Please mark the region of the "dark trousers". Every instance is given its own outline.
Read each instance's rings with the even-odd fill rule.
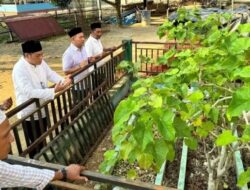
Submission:
[[[82,102],[84,99],[88,94],[88,90],[86,89],[72,89],[73,100],[73,104],[72,108],[78,104],[81,103],[81,106],[75,111],[74,112],[72,115],[72,120],[80,113],[85,109],[88,103],[88,101]]]
[[[98,88],[105,79],[106,78],[104,73],[102,73],[98,72],[100,73],[93,73],[92,78],[92,89],[93,91]],[[94,99],[97,99],[102,93],[103,89],[102,88],[100,89],[93,95]]]
[[[46,118],[42,118],[42,126],[40,126],[39,120],[29,121],[28,120],[24,121],[24,132],[26,137],[27,144],[29,145],[31,144],[45,132],[46,132],[47,128],[47,120]],[[29,154],[30,158],[34,158],[35,155],[40,152],[40,151],[44,146],[46,143],[45,139],[44,141],[36,145],[36,149],[35,147]]]

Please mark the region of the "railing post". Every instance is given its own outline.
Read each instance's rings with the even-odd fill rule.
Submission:
[[[131,39],[128,39],[124,40],[121,42],[125,45],[123,47],[125,51],[125,58],[124,59],[128,61],[132,61],[132,40]]]

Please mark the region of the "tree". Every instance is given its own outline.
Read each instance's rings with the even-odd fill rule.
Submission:
[[[119,26],[122,26],[122,22],[121,7],[121,0],[115,0],[114,2],[109,0],[101,0],[104,2],[112,6],[116,9],[117,14],[117,18]]]
[[[246,114],[250,109],[250,68],[249,64],[250,56],[250,39],[248,35],[250,31],[250,24],[240,24],[234,32],[229,26],[223,27],[225,21],[230,22],[232,18],[229,14],[217,15],[211,15],[203,21],[196,11],[192,12],[184,9],[178,9],[178,18],[174,21],[166,21],[158,30],[158,36],[171,41],[175,39],[179,44],[174,46],[158,59],[159,64],[167,65],[169,70],[156,76],[140,79],[132,85],[132,93],[117,106],[114,116],[114,126],[112,130],[112,140],[116,148],[105,153],[105,159],[99,169],[104,173],[115,164],[115,160],[126,160],[130,163],[137,162],[142,169],[154,168],[158,172],[165,160],[172,161],[175,156],[175,144],[177,139],[183,140],[191,150],[195,150],[198,146],[204,150],[208,176],[208,190],[214,190],[223,189],[224,179],[233,163],[233,152],[243,149],[249,151],[248,143],[250,142],[250,125]],[[247,172],[242,174],[238,184],[243,185],[250,181],[250,167]],[[190,46],[180,50],[181,45],[186,45],[187,42]],[[238,136],[234,135],[237,130],[243,131]],[[189,21],[188,18],[196,18],[196,22]]]
[[[83,12],[81,4],[81,0],[52,0],[52,3],[59,7],[63,9],[65,8],[69,8],[70,3],[73,1],[75,1],[77,6],[76,9],[77,7],[77,13],[81,14],[80,15],[79,20],[80,24],[79,24],[83,29],[84,23],[83,16]]]

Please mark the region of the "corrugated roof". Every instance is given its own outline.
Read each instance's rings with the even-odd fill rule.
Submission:
[[[18,17],[7,19],[6,18],[5,22],[11,31],[14,32],[21,41],[32,40],[37,40],[48,37],[57,35],[62,34],[64,33],[64,29],[57,23],[56,19],[51,16],[46,15],[48,16],[32,16]]]

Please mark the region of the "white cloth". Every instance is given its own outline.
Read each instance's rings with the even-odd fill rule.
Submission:
[[[6,116],[4,112],[0,110],[0,124],[4,122],[6,120]]]
[[[55,174],[55,172],[50,170],[42,169],[38,169],[30,167],[27,167],[19,165],[13,165],[0,161],[0,188],[15,187],[21,187],[36,188],[37,190],[41,190],[45,188],[45,187],[53,178]]]
[[[48,88],[48,81],[54,83],[58,83],[65,80],[59,75],[56,72],[52,71],[44,60],[42,62],[40,65],[34,66],[29,63],[22,56],[19,61],[15,65],[13,69],[12,76],[15,91],[16,99],[16,104],[19,105],[23,103],[32,98],[38,98],[41,104],[47,100],[54,99],[55,91],[54,93],[54,88]],[[18,118],[21,118],[32,112],[36,107],[35,102],[18,113]],[[46,117],[44,109],[42,110],[42,117]],[[37,113],[35,114],[33,119],[38,119]]]
[[[88,57],[90,57],[98,55],[102,53],[103,53],[103,46],[100,39],[95,39],[97,38],[92,37],[92,35],[90,35],[85,44],[85,46],[87,53]],[[105,63],[105,62],[101,60],[102,61],[97,62],[97,67],[99,67]]]
[[[70,45],[64,53],[62,59],[63,67],[63,71],[67,71],[72,68],[76,66],[80,66],[80,63],[83,61],[87,61],[88,63],[88,58],[87,53],[85,47],[80,48],[82,49],[77,48],[74,44],[71,43]],[[74,82],[76,83],[80,80],[84,78],[89,72],[89,69],[81,73],[74,77]]]

